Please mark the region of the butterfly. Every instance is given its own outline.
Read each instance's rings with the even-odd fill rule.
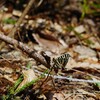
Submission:
[[[69,58],[70,57],[72,57],[67,53],[65,53],[60,56],[56,58],[53,58],[53,67],[56,72],[58,72],[58,69],[64,69],[68,62]]]
[[[64,69],[68,62],[69,58],[70,57],[72,57],[67,53],[65,53],[60,56],[56,58],[53,58],[52,61],[53,64],[52,67],[51,67],[49,72],[48,73],[47,77],[43,83],[40,85],[42,86],[44,82],[48,79],[49,76],[51,71],[52,71],[53,68],[55,72],[58,73],[58,69]]]

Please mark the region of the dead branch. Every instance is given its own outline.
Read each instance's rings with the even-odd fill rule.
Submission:
[[[21,16],[15,25],[15,26],[12,30],[10,34],[8,34],[8,36],[13,37],[14,37],[14,35],[18,28],[22,22],[25,16],[28,12],[32,6],[35,0],[30,0],[28,4],[23,12]],[[0,46],[0,51],[5,45],[5,43],[3,41]]]
[[[32,49],[33,48],[30,48],[26,45],[21,42],[18,41],[9,37],[4,35],[1,33],[0,34],[0,39],[6,42],[7,43],[8,43],[14,46],[15,44],[16,46],[16,47],[20,49],[24,52],[26,52],[29,56],[33,58],[37,61],[49,68],[51,66],[49,65],[48,65],[45,59],[41,54],[37,53],[37,51]]]
[[[100,80],[94,79],[96,80],[88,80],[82,79],[72,78],[64,76],[56,75],[51,75],[49,74],[49,76],[53,77],[54,79],[58,79],[67,80],[75,82],[80,82],[93,83],[100,83]],[[38,73],[38,74],[42,74],[43,73],[37,70],[34,71]],[[48,75],[48,74],[47,74],[45,73],[46,78]]]

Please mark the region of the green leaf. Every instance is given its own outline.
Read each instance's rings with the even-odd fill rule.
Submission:
[[[17,21],[13,19],[9,18],[8,19],[4,19],[3,22],[3,23],[10,24],[15,24]]]
[[[29,61],[26,66],[29,70],[30,69],[32,65],[33,64]]]

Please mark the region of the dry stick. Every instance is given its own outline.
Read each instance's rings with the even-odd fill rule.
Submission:
[[[18,41],[9,37],[4,35],[1,33],[0,34],[0,39],[6,42],[7,43],[8,43],[14,46],[15,44],[16,46],[16,47],[20,49],[24,52],[26,52],[29,56],[33,58],[37,61],[49,68],[51,66],[49,65],[48,65],[44,57],[40,54],[35,51],[37,50],[32,50],[34,49],[30,48],[26,45],[21,42]]]
[[[18,28],[22,22],[25,16],[28,12],[32,6],[35,0],[30,0],[27,6],[23,12],[21,16],[15,25],[14,29],[12,30],[8,36],[13,37],[14,37],[14,35]],[[3,41],[0,45],[0,51],[5,45],[5,43]]]
[[[16,47],[20,48],[20,49],[28,54],[32,57],[37,61],[49,68],[50,64],[49,66],[45,60],[42,55],[39,54],[34,50],[30,48],[26,45],[21,42],[18,41],[9,37],[4,35],[1,33],[0,34],[0,39],[12,45],[16,44]],[[85,80],[81,79],[69,78],[61,76],[54,76],[54,78],[65,79],[69,80],[70,81],[74,81],[83,82],[96,83],[100,83],[100,81],[98,80],[92,81],[94,80]],[[45,75],[48,76],[48,74]],[[51,74],[50,76],[52,76]],[[41,74],[41,73],[40,72],[40,74]]]
[[[0,8],[3,6],[6,1],[7,0],[0,0]]]
[[[60,79],[64,80],[62,79],[71,81],[76,82],[80,82],[93,83],[100,83],[100,80],[88,80],[82,79],[72,78],[64,76],[56,75],[49,75],[50,76],[54,78],[55,79]],[[33,70],[39,74],[42,74],[42,72],[37,71],[39,70]],[[49,74],[44,74],[45,76],[49,76],[47,75]]]

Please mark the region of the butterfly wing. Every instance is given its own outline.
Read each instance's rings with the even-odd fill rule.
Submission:
[[[70,56],[70,55],[66,53],[64,54],[63,54],[59,57],[55,59],[56,58],[53,59],[54,65],[53,64],[54,68],[64,68],[68,62],[68,60]]]

